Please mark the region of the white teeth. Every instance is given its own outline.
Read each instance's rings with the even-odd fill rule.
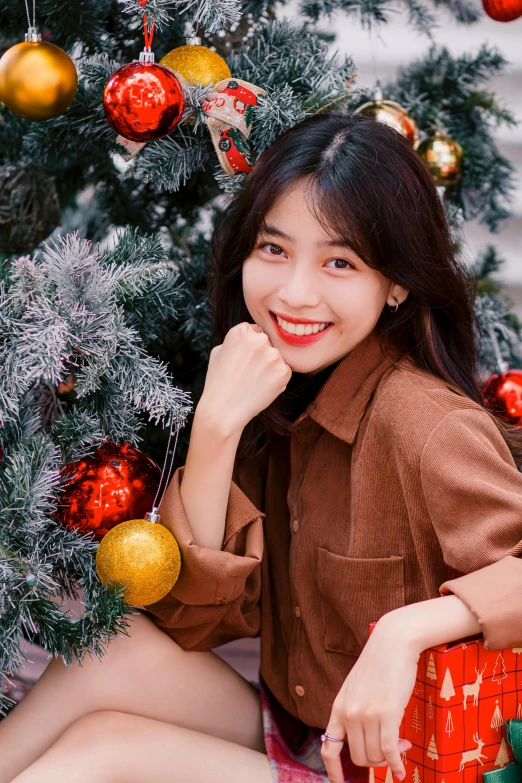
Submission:
[[[291,334],[302,335],[315,334],[321,331],[329,325],[328,323],[314,324],[296,324],[288,322],[276,315],[276,318],[279,325],[283,330]]]
[[[279,326],[280,324],[281,328],[288,332],[292,334],[296,334],[296,325],[278,318]]]

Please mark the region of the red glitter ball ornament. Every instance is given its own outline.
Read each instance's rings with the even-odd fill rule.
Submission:
[[[104,89],[103,102],[106,118],[115,131],[125,138],[134,141],[143,142],[160,138],[168,134],[180,121],[184,106],[183,92],[179,81],[171,70],[156,63],[139,61],[123,66],[110,77]]]
[[[62,476],[66,481],[61,497],[61,504],[55,517],[69,529],[77,528],[82,533],[94,532],[97,539],[101,539],[111,528],[124,521],[143,518],[145,513],[152,510],[153,503],[161,478],[161,470],[150,458],[130,444],[119,445],[107,440],[97,450],[94,455],[66,465],[62,470]]]
[[[522,16],[522,0],[483,0],[483,6],[486,14],[496,21],[503,22],[510,22]]]
[[[482,393],[485,404],[489,409],[496,413],[501,415],[505,420],[513,424],[522,425],[522,370],[514,369],[509,369],[504,373],[492,375],[482,389]]]

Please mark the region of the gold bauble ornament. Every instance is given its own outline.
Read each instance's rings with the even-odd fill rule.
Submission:
[[[461,167],[462,149],[460,145],[457,141],[437,130],[433,136],[423,141],[418,147],[418,151],[426,164],[437,186],[447,187],[456,182],[459,178],[461,174]]]
[[[368,102],[357,108],[353,113],[372,117],[374,119],[393,128],[404,136],[416,147],[418,143],[419,138],[417,126],[415,121],[402,105],[394,101],[388,100],[384,100],[382,92],[378,87],[374,94],[374,100]]]
[[[42,40],[38,33],[26,36],[26,41],[12,47],[6,51],[0,60],[0,99],[12,112],[28,120],[41,121],[56,117],[64,113],[73,101],[77,91],[78,79],[76,69],[70,57],[60,47]]]
[[[232,76],[231,72],[226,62],[220,55],[206,47],[201,45],[201,38],[196,36],[186,37],[187,45],[178,47],[170,51],[160,60],[160,64],[180,74],[190,83],[201,83],[206,86]]]
[[[179,575],[181,562],[180,550],[175,538],[165,526],[150,520],[155,518],[153,513],[145,515],[151,519],[135,519],[118,524],[107,533],[100,542],[96,557],[96,571],[102,583],[126,587],[123,596],[126,603],[137,606],[146,606],[160,600],[171,590]]]

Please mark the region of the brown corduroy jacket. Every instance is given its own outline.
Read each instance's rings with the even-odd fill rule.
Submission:
[[[440,588],[458,593],[481,617],[481,575],[470,573],[502,560],[516,566],[520,587],[522,562],[514,558],[522,552],[522,477],[503,438],[484,410],[475,402],[427,372],[415,368],[407,356],[384,357],[374,331],[340,362],[299,419],[300,433],[273,433],[263,456],[234,470],[227,509],[225,535],[221,551],[195,546],[178,491],[185,468],[178,468],[172,480],[175,490],[170,525],[180,545],[182,560],[180,578],[167,596],[147,608],[158,625],[185,650],[208,650],[236,638],[261,635],[261,675],[283,708],[310,726],[326,728],[334,699],[368,637],[368,625],[393,608],[438,596]],[[515,608],[508,618],[510,642],[522,643],[522,608],[517,625]],[[495,625],[486,601],[485,630]],[[504,573],[486,571],[490,586]],[[504,599],[511,587],[503,582]]]

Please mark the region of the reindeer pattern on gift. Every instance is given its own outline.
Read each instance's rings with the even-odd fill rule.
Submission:
[[[488,757],[481,752],[485,744],[478,736],[478,733],[473,735],[473,741],[477,744],[477,748],[463,752],[460,764],[459,771],[460,772],[464,770],[464,765],[469,762],[477,761],[483,766],[482,758],[487,759]]]
[[[486,668],[487,664],[486,664],[480,673],[475,667],[475,671],[477,675],[475,682],[470,684],[465,684],[462,686],[463,692],[463,709],[466,710],[467,706],[467,700],[468,696],[473,696],[473,706],[478,706],[479,693],[482,682],[483,677],[482,676]]]

